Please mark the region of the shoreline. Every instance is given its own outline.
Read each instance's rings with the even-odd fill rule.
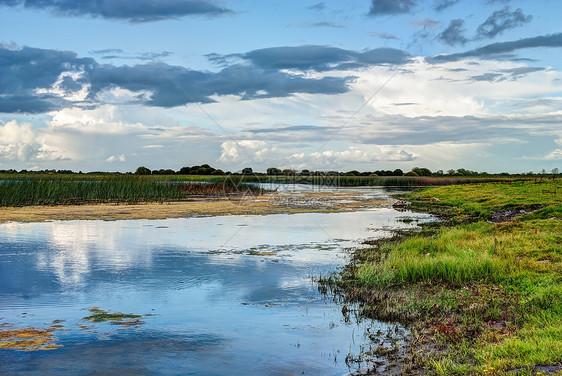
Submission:
[[[202,198],[186,201],[155,202],[137,203],[99,203],[75,205],[0,207],[0,223],[15,222],[39,222],[61,220],[110,220],[159,219],[230,215],[258,215],[331,212],[358,210],[389,206],[393,204],[391,200],[362,197],[360,192],[345,192],[327,193],[313,192],[311,193],[285,194],[277,194],[254,196],[207,198]]]
[[[546,183],[492,184],[433,188],[402,195],[409,203],[397,201],[412,211],[431,213],[443,221],[424,225],[420,232],[395,233],[394,237],[376,240],[367,248],[357,248],[350,261],[339,274],[320,283],[345,301],[358,304],[357,315],[387,322],[401,323],[411,330],[406,346],[402,349],[381,347],[373,355],[386,358],[399,374],[418,375],[469,375],[488,376],[511,375],[517,376],[562,375],[562,308],[561,303],[562,279],[560,275],[562,264],[562,197],[557,189],[560,180]],[[375,368],[365,374],[378,374]]]

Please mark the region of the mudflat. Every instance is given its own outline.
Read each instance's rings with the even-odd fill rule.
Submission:
[[[362,209],[390,205],[390,201],[362,196],[360,192],[347,192],[333,193],[311,192],[295,194],[276,194],[256,196],[209,198],[203,198],[186,201],[180,201],[157,203],[152,202],[132,204],[122,203],[104,203],[73,205],[6,207],[0,207],[0,223],[7,222],[36,222],[56,220],[113,220],[136,219],[159,219],[201,216],[238,215],[260,215],[286,213],[321,212],[329,212]]]

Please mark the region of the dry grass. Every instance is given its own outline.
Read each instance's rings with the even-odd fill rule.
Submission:
[[[50,206],[0,207],[0,223],[7,222],[36,222],[56,220],[113,220],[136,219],[160,219],[202,216],[239,215],[260,215],[286,213],[319,212],[329,212],[361,209],[386,205],[390,205],[389,201],[373,199],[364,199],[359,193],[347,192],[343,194],[308,193],[296,195],[270,195],[245,197],[234,199],[205,199],[189,201],[158,203],[130,204],[97,204]]]

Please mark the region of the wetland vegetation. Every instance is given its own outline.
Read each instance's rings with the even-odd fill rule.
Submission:
[[[340,275],[326,279],[324,283],[346,299],[361,302],[360,313],[369,317],[405,323],[412,328],[410,353],[404,359],[404,374],[457,375],[519,375],[562,374],[562,180],[547,181],[465,185],[427,188],[406,194],[402,197],[411,202],[411,207],[440,215],[444,222],[425,224],[421,233],[412,233],[374,242],[371,247],[357,250],[353,260]]]

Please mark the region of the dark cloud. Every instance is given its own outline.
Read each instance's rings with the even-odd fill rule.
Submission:
[[[42,91],[38,89],[51,89],[58,80],[61,73],[67,71],[82,72],[87,73],[98,65],[92,58],[78,58],[75,52],[47,50],[25,47],[21,49],[13,49],[0,46],[0,112],[16,112],[39,113],[55,109],[66,105],[66,101],[59,96],[51,94],[46,90]],[[67,91],[73,88],[81,87],[86,81],[82,78],[77,81],[70,77],[65,77],[60,84],[60,90]]]
[[[464,35],[464,20],[460,19],[455,19],[450,22],[448,27],[442,32],[438,35],[438,39],[442,41],[442,42],[451,46],[460,45],[464,45],[468,40]]]
[[[545,68],[539,67],[516,67],[518,68],[505,69],[494,72],[487,73],[470,77],[471,80],[476,81],[484,81],[493,82],[504,81],[509,79],[516,80],[525,76],[530,73],[541,71],[545,70]]]
[[[129,101],[136,103],[162,107],[174,107],[196,102],[203,103],[213,102],[213,95],[238,95],[245,99],[272,97],[287,97],[296,93],[323,94],[335,94],[347,92],[349,83],[354,77],[326,77],[317,79],[287,74],[270,65],[240,64],[231,65],[216,73],[195,71],[179,66],[173,66],[163,63],[153,63],[130,66],[117,66],[109,64],[100,64],[90,58],[78,58],[75,53],[25,47],[20,49],[14,49],[0,46],[0,112],[14,112],[39,113],[71,106],[81,106],[94,107],[101,104],[100,94],[113,88],[122,88],[138,94]],[[356,53],[362,64],[375,63],[379,57],[364,53]],[[84,99],[69,99],[73,94],[87,89],[88,96]]]
[[[296,47],[278,47],[255,50],[248,53],[237,56],[250,62],[256,66],[266,69],[290,69],[307,70],[326,71],[338,69],[350,69],[375,65],[390,64],[403,64],[409,59],[409,55],[405,52],[401,50],[390,48],[379,48],[360,52],[342,49],[334,47],[318,46],[300,46]]]
[[[407,13],[411,11],[416,4],[416,0],[372,0],[371,7],[368,14],[370,16],[374,16],[393,15]]]
[[[101,50],[96,50],[90,51],[91,54],[97,56],[101,59],[107,60],[118,59],[125,59],[147,61],[152,61],[167,57],[174,53],[168,51],[156,52],[144,52],[136,54],[131,54],[125,53],[125,51],[121,49],[103,49]]]
[[[458,3],[461,0],[436,0],[433,8],[438,12],[442,11],[447,8],[452,6]]]
[[[530,22],[532,19],[532,15],[525,15],[521,9],[519,8],[512,12],[510,10],[507,6],[504,9],[496,11],[490,15],[485,22],[478,26],[477,31],[477,38],[493,38],[502,33],[506,30],[521,26],[526,23]]]
[[[445,55],[438,55],[432,58],[428,58],[427,60],[434,63],[456,61],[468,58],[480,58],[491,57],[516,51],[520,49],[547,47],[551,48],[558,47],[562,47],[562,33],[554,34],[522,39],[514,41],[496,43],[490,44],[480,48],[460,53]]]
[[[346,27],[342,25],[330,22],[328,22],[322,21],[324,22],[309,23],[305,23],[297,25],[298,27],[302,27],[323,28],[332,28],[345,29]]]
[[[142,0],[83,0],[79,1],[73,0],[0,0],[0,6],[22,6],[26,8],[46,10],[59,15],[75,17],[79,16],[98,17],[117,20],[126,20],[133,23],[151,22],[188,16],[216,16],[233,13],[231,10],[217,6],[210,1],[198,0],[168,0],[164,1]]]
[[[398,40],[400,39],[396,36],[392,34],[388,33],[384,33],[372,32],[373,33],[369,33],[369,35],[375,38],[381,39],[392,40]]]
[[[106,49],[96,50],[89,51],[90,54],[97,55],[117,54],[125,53],[124,52],[122,49],[111,48],[110,49]]]
[[[324,10],[326,7],[326,6],[325,2],[320,2],[318,3],[313,5],[307,8],[313,10],[320,11]]]
[[[413,21],[410,24],[414,26],[421,27],[425,30],[431,30],[436,28],[440,26],[441,22],[437,20],[430,18],[424,18],[426,19],[421,19]]]
[[[492,82],[499,81],[503,80],[503,75],[499,73],[486,73],[482,74],[473,76],[469,78],[474,81],[485,81]]]

